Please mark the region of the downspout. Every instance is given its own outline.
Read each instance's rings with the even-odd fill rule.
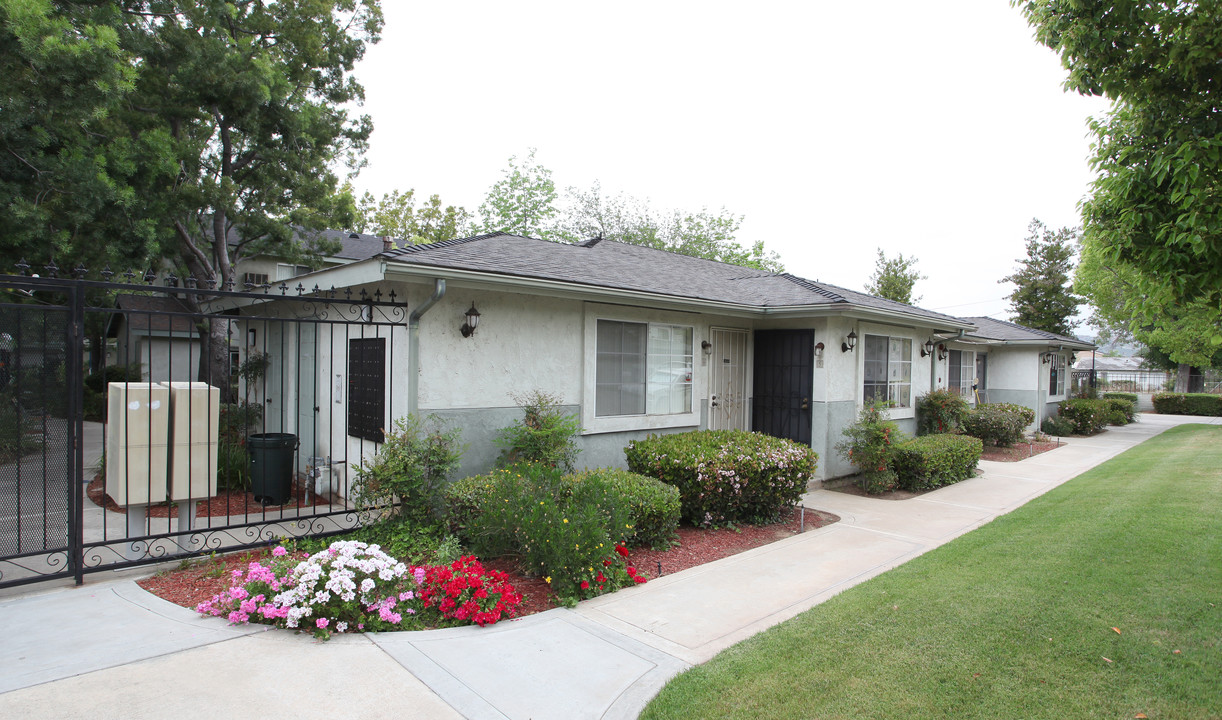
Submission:
[[[446,290],[446,280],[441,278],[435,278],[435,287],[433,295],[409,314],[408,329],[408,389],[409,395],[408,414],[415,417],[418,413],[419,355],[419,327],[421,318],[428,310],[445,296]]]

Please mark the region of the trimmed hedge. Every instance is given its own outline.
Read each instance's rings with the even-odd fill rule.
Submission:
[[[1106,400],[1080,398],[1062,401],[1058,405],[1059,416],[1073,424],[1073,433],[1079,435],[1091,435],[1103,431],[1108,422],[1110,409]]]
[[[924,435],[898,444],[893,448],[892,465],[898,476],[898,483],[901,488],[912,491],[935,488],[955,483],[973,476],[974,472],[983,450],[983,443],[979,438],[950,434]]]
[[[683,520],[694,525],[708,526],[740,522],[761,524],[775,521],[784,509],[795,506],[816,471],[818,456],[812,449],[787,440],[744,431],[711,431],[707,430],[657,436],[631,442],[625,449],[628,467],[634,472],[656,478],[677,488],[681,499]]]
[[[624,543],[632,545],[662,546],[671,541],[677,528],[680,515],[679,490],[656,479],[617,469],[596,469],[563,476],[559,481],[559,500],[565,502],[573,497],[576,484],[580,483],[600,489],[614,497],[631,518],[632,532],[623,534]],[[550,469],[530,464],[520,464],[492,471],[488,474],[468,477],[451,484],[444,491],[448,511],[447,516],[451,529],[468,541],[479,524],[481,509],[494,497],[498,495],[506,482],[524,477],[533,485],[547,483]]]
[[[1222,416],[1222,396],[1204,393],[1159,393],[1154,395],[1152,399],[1155,411],[1161,414],[1170,414],[1204,416]]]
[[[1034,421],[1034,411],[1023,406],[1009,403],[982,404],[969,413],[964,423],[964,433],[979,439],[988,444],[1007,447],[1023,439],[1025,428]]]
[[[1134,405],[1127,400],[1116,398],[1106,398],[1102,401],[1107,404],[1108,412],[1108,423],[1112,425],[1118,425],[1122,426],[1134,421],[1135,417],[1135,412]]]
[[[1105,392],[1100,396],[1104,399],[1119,399],[1126,400],[1131,403],[1132,403],[1135,408],[1138,402],[1138,397],[1136,393],[1114,392]]]
[[[564,478],[573,482],[601,484],[606,486],[612,494],[621,498],[633,521],[634,533],[626,539],[627,544],[660,547],[672,541],[680,519],[681,503],[678,489],[657,479],[619,469],[605,468],[575,473]]]

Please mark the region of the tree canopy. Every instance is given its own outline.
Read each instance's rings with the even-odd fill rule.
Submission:
[[[878,249],[875,269],[865,287],[866,292],[876,296],[907,304],[914,304],[920,300],[920,296],[913,298],[912,293],[916,282],[927,278],[914,269],[918,260],[913,256],[905,258],[901,252],[894,258],[888,258],[880,247]]]
[[[1215,2],[1121,2],[1098,0],[1013,0],[1035,30],[1037,40],[1058,52],[1069,73],[1065,88],[1084,94],[1106,96],[1114,101],[1110,115],[1091,123],[1096,140],[1092,162],[1098,174],[1083,205],[1085,246],[1095,249],[1110,268],[1127,272],[1131,285],[1123,300],[1127,313],[1148,324],[1167,306],[1200,304],[1222,309],[1222,115],[1219,111],[1222,83],[1217,61],[1222,54],[1222,5]],[[1222,334],[1213,334],[1212,343],[1222,343]]]
[[[471,222],[471,214],[460,206],[444,206],[438,194],[433,194],[417,207],[414,188],[403,192],[395,190],[378,200],[370,192],[365,192],[358,203],[358,216],[354,230],[401,239],[413,244],[433,243],[465,236],[469,230]]]
[[[481,233],[504,232],[550,240],[559,238],[554,221],[558,211],[556,205],[558,195],[550,170],[535,160],[535,149],[531,147],[526,158],[519,161],[516,155],[509,159],[509,167],[502,173],[502,177],[489,189],[484,201],[478,208],[479,219],[474,230]]]
[[[1055,231],[1049,229],[1036,218],[1029,225],[1030,234],[1026,241],[1026,257],[1018,260],[1020,267],[1011,275],[1004,278],[999,282],[1012,282],[1017,286],[1009,296],[1015,322],[1021,325],[1070,337],[1076,324],[1075,317],[1080,299],[1073,291],[1071,282],[1077,230],[1065,227]]]

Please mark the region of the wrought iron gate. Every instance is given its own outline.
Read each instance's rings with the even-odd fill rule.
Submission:
[[[406,306],[393,292],[308,289],[297,280],[241,289],[151,273],[90,281],[82,268],[64,279],[52,264],[39,276],[0,276],[0,587],[73,576],[79,584],[87,573],[266,544],[284,536],[319,536],[343,532],[365,520],[349,499],[355,467],[376,450],[395,406],[395,384],[385,371],[395,347],[406,343]],[[271,476],[257,469],[279,462]],[[364,400],[359,407],[348,402],[354,395]]]

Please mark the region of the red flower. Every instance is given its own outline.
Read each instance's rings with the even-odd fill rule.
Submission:
[[[588,589],[590,585],[589,585],[588,581],[583,580],[580,584],[580,589],[584,590]]]
[[[634,567],[629,565],[626,569],[627,574],[631,577],[636,575],[636,571]]]
[[[612,564],[612,560],[604,560],[603,563],[604,567],[608,567]]]
[[[635,583],[643,583],[647,582],[647,580],[644,576],[640,576],[638,575],[633,578]]]
[[[597,582],[601,583],[605,583],[607,580],[605,576],[600,572],[596,577]]]
[[[622,545],[617,544],[614,551],[623,557],[627,557],[629,553],[626,547]]]

